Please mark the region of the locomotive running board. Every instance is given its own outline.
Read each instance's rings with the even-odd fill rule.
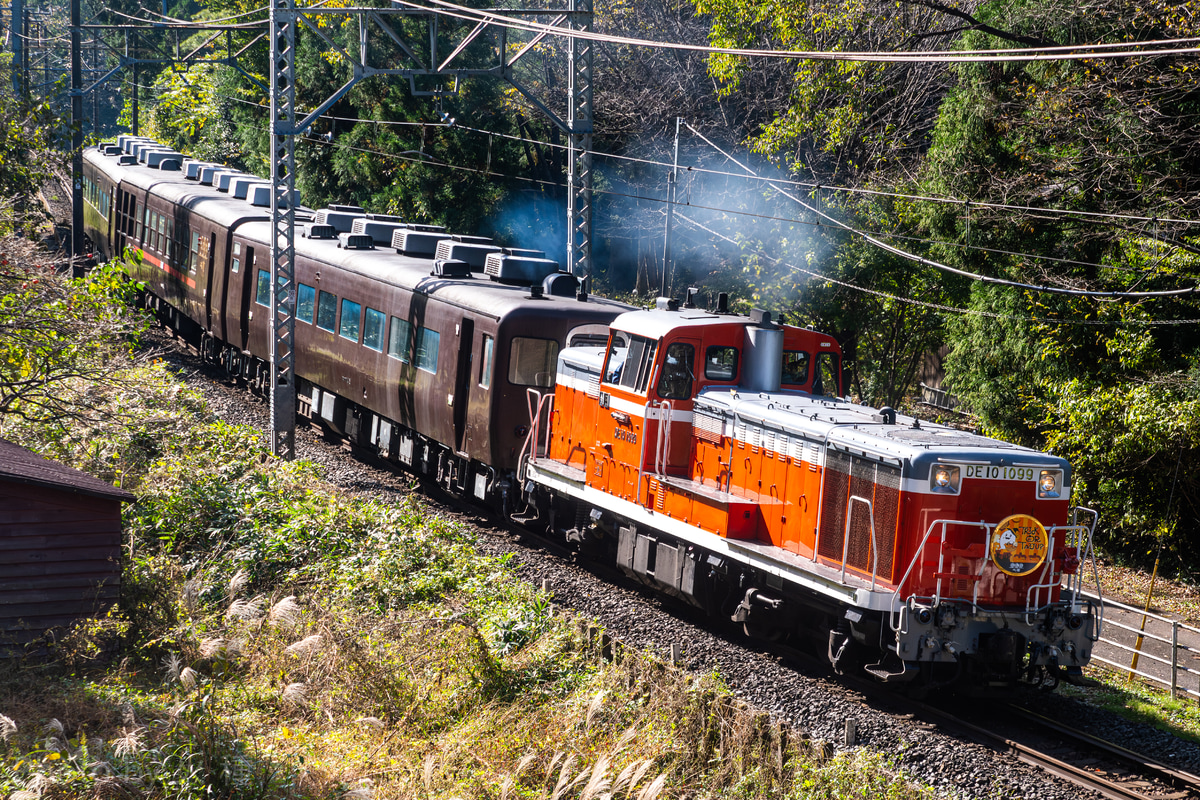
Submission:
[[[527,460],[525,479],[598,508],[608,509],[625,519],[647,528],[658,530],[676,538],[829,598],[861,608],[884,612],[899,610],[893,589],[880,587],[872,590],[869,582],[850,575],[841,583],[841,572],[765,543],[755,541],[729,539],[697,529],[691,525],[656,512],[643,506],[587,486],[583,470],[544,458]]]

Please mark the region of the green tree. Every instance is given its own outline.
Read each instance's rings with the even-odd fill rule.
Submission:
[[[98,413],[95,405],[89,401],[98,385],[118,385],[123,377],[113,369],[117,354],[125,353],[145,323],[127,305],[137,287],[129,283],[123,270],[115,266],[99,267],[82,279],[64,279],[50,266],[33,260],[29,255],[8,255],[12,247],[21,248],[20,241],[10,241],[0,255],[0,415],[15,415],[29,420],[56,421]]]

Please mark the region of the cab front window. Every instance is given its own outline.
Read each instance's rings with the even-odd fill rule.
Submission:
[[[642,337],[618,333],[614,333],[604,370],[605,382],[627,388],[639,393],[644,393],[648,389],[655,354],[657,349],[657,341]]]

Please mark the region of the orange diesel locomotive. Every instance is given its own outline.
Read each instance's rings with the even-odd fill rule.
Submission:
[[[531,431],[520,475],[528,503],[550,527],[597,555],[613,559],[624,573],[658,590],[744,625],[748,633],[816,642],[838,671],[862,670],[884,681],[1010,686],[1020,681],[1051,682],[1079,675],[1100,632],[1097,611],[1081,593],[1081,562],[1090,560],[1095,513],[1070,507],[1071,466],[1063,459],[1011,444],[841,399],[840,349],[832,336],[773,322],[764,311],[744,316],[696,308],[690,298],[682,308],[661,299],[657,309],[623,314],[612,323],[607,347],[573,347],[561,351],[554,394],[530,391]]]

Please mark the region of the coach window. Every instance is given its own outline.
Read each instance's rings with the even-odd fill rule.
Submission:
[[[510,349],[508,379],[514,385],[549,388],[555,386],[555,375],[559,345],[557,341],[548,339],[521,337],[514,337]]]
[[[256,293],[255,302],[260,305],[270,307],[270,274],[264,270],[259,270],[257,274]]]
[[[139,242],[142,242],[142,236],[144,228],[143,209],[143,205],[139,202],[135,205],[134,221],[135,225],[134,236]]]
[[[315,288],[302,283],[298,283],[296,315],[297,319],[309,324],[313,323],[314,317],[316,294]]]
[[[436,374],[438,361],[438,352],[440,341],[440,332],[422,327],[418,329],[415,363],[419,369]]]
[[[197,270],[197,266],[200,260],[200,232],[193,231],[191,234],[191,242],[189,260],[189,273],[194,275]]]
[[[240,272],[241,258],[241,243],[236,241],[233,245],[231,264],[231,271],[236,274]]]
[[[341,305],[341,321],[338,334],[343,338],[358,342],[360,338],[361,310],[361,304],[343,298]]]
[[[364,346],[376,351],[383,351],[383,335],[386,318],[382,312],[368,307],[365,311],[362,342]]]
[[[731,381],[736,378],[738,365],[738,349],[730,346],[710,346],[706,351],[704,372],[706,380],[721,381]]]
[[[388,342],[388,356],[408,364],[411,340],[411,323],[393,316],[391,320]]]
[[[803,385],[807,383],[808,377],[809,353],[802,351],[784,351],[783,356],[781,378],[781,384],[790,385]]]
[[[492,336],[484,334],[482,342],[483,345],[482,349],[481,370],[479,378],[479,385],[484,388],[490,388],[494,349],[494,340]]]
[[[319,294],[317,310],[317,327],[330,332],[334,332],[336,325],[336,297],[330,293],[321,290]]]
[[[693,366],[695,355],[694,345],[677,342],[668,345],[657,389],[659,396],[664,399],[690,399],[694,378]]]
[[[170,260],[169,256],[170,238],[167,232],[167,219],[164,215],[156,214],[157,220],[156,222],[157,236],[156,240],[158,252],[163,256],[164,260]]]

